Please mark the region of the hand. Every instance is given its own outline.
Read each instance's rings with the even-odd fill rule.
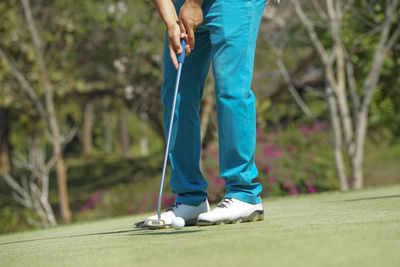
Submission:
[[[181,32],[188,36],[188,43],[192,51],[194,49],[195,41],[194,33],[196,29],[203,21],[203,14],[201,6],[203,0],[187,0],[183,5],[180,10],[179,19],[179,24]]]
[[[174,23],[170,23],[172,24],[167,25],[167,31],[168,45],[170,56],[171,59],[176,69],[178,69],[179,63],[178,65],[177,55],[182,53],[182,48],[180,40],[185,39],[187,43],[188,39],[187,34],[181,31],[178,20]],[[189,45],[186,45],[185,50],[187,56],[189,54],[191,50]]]

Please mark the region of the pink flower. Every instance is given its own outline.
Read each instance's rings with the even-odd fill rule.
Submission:
[[[134,203],[131,199],[129,202],[128,213],[130,215],[134,213]]]
[[[312,134],[312,130],[307,127],[306,125],[302,124],[299,128],[302,133],[306,136],[310,136],[308,135]]]
[[[291,186],[291,183],[286,179],[285,178],[282,182],[282,185],[285,190],[290,190]]]
[[[165,207],[169,207],[173,205],[176,198],[176,195],[174,196],[169,197],[167,194],[163,193],[162,198],[162,205]]]
[[[272,185],[276,183],[276,178],[274,176],[270,176],[268,177],[269,179],[269,183]]]
[[[310,180],[314,181],[316,177],[315,176],[314,174],[310,173],[309,172],[309,176]]]
[[[279,132],[273,132],[269,134],[268,133],[267,139],[273,139],[279,136]]]
[[[272,159],[279,159],[283,154],[283,149],[278,147],[274,144],[271,144],[267,145],[263,148],[262,153],[264,154],[268,157]]]
[[[294,145],[293,144],[289,144],[287,148],[288,151],[292,153],[296,152],[294,151],[296,150]]]
[[[315,193],[319,192],[318,191],[310,182],[307,182],[306,185],[307,190],[310,194]]]
[[[260,129],[256,129],[256,137],[258,138],[262,137],[263,133]]]
[[[141,213],[145,212],[146,210],[146,205],[150,198],[150,193],[147,193],[143,195],[139,203],[139,208],[138,212]]]
[[[208,179],[212,186],[216,188],[225,187],[225,181],[220,177],[215,169],[211,168],[207,168],[206,170],[207,176],[208,174]]]
[[[293,186],[291,186],[289,190],[289,195],[296,195],[300,194],[300,192],[297,187]]]
[[[103,188],[101,188],[97,190],[92,196],[84,205],[81,209],[81,211],[84,211],[92,209],[93,207],[101,201],[103,190]]]
[[[263,171],[268,173],[272,171],[272,167],[270,165],[266,165],[262,168],[262,172]]]
[[[156,193],[155,192],[154,197],[151,210],[156,210],[158,205],[158,193]]]
[[[321,123],[315,123],[312,128],[314,132],[318,132],[316,133],[323,131],[324,129],[324,125]]]

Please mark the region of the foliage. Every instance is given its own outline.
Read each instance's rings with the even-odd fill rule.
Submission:
[[[5,233],[13,232],[17,230],[18,229],[19,221],[19,216],[16,210],[10,206],[2,206],[0,202],[0,234]]]
[[[71,203],[77,220],[142,212],[153,210],[159,179],[161,160],[157,154],[162,146],[162,134],[160,95],[164,27],[149,0],[87,0],[83,1],[61,0],[38,0],[31,2],[35,19],[44,43],[44,52],[50,78],[54,85],[57,113],[62,129],[83,125],[84,106],[87,101],[95,99],[95,121],[93,129],[93,159],[86,161],[82,158],[82,141],[79,133],[66,148]],[[288,94],[274,63],[275,55],[270,44],[271,40],[283,49],[283,59],[289,71],[303,68],[302,62],[312,51],[303,26],[294,19],[287,1],[281,1],[278,14],[288,14],[288,19],[265,19],[261,25],[256,54],[253,88],[257,96],[258,145],[257,150],[258,180],[263,184],[265,196],[318,192],[337,188],[329,139],[331,132],[323,125],[310,125],[311,119],[304,116]],[[398,153],[393,152],[400,139],[400,95],[396,89],[400,87],[400,51],[398,43],[388,54],[384,64],[380,83],[371,105],[369,135],[377,147],[366,148],[366,180],[370,185],[384,182],[378,176],[391,176],[391,182],[396,182]],[[352,52],[358,88],[364,78],[377,42],[377,36],[369,33],[383,19],[385,1],[356,0],[355,11],[345,16],[342,35],[346,48],[355,47]],[[0,1],[0,46],[14,62],[33,87],[39,88],[38,68],[34,55],[34,50],[19,0]],[[33,131],[40,132],[44,124],[38,122],[37,112],[28,97],[21,89],[5,63],[0,59],[0,106],[10,110],[12,155],[27,154],[29,137]],[[218,174],[218,140],[214,140],[203,150],[203,172],[209,183],[209,199],[215,203],[224,196],[224,183]],[[317,77],[317,84],[301,84],[301,76],[294,76],[293,82],[301,95],[318,120],[327,121],[325,100],[323,94],[324,80]],[[0,193],[7,195],[7,200],[0,210],[0,226],[5,231],[21,230],[25,217],[33,215],[11,205],[12,200],[8,187],[0,183]],[[130,150],[135,159],[120,157],[118,123],[123,109],[128,109],[128,130],[132,143]],[[333,43],[325,26],[316,14],[310,13],[324,45]],[[149,137],[151,156],[147,158],[136,157],[141,136]],[[112,127],[112,152],[104,150],[105,137],[104,131]],[[54,208],[58,201],[53,172],[51,182],[50,200]],[[168,206],[173,199],[167,185],[164,206]],[[310,58],[312,70],[321,71],[320,62]],[[144,129],[140,126],[142,114],[148,114],[149,122]],[[274,97],[272,92],[280,88],[284,91],[280,97]],[[103,121],[103,115],[110,115],[111,123]],[[38,97],[44,100],[44,92],[37,90]],[[273,129],[273,133],[263,133],[267,129]],[[304,1],[306,9],[311,2]],[[295,127],[302,123],[308,126]],[[47,140],[43,135],[41,141]]]
[[[158,152],[153,154],[148,157],[122,158],[118,155],[98,157],[86,162],[81,158],[67,159],[69,178],[70,199],[75,221],[90,220],[115,216],[155,211],[156,197],[159,187],[162,158],[162,153]],[[320,132],[320,126],[305,126],[297,127],[291,125],[290,130],[266,134],[258,132],[257,162],[260,174],[258,180],[263,183],[263,197],[272,197],[294,193],[307,194],[314,191],[313,186],[318,192],[337,188],[332,159],[327,138],[330,134],[330,128]],[[366,159],[365,166],[367,186],[399,183],[400,166],[396,163],[400,162],[400,149],[387,142],[382,142],[379,131],[368,140],[366,147]],[[209,184],[208,190],[210,202],[217,202],[222,198],[225,192],[224,183],[218,174],[218,147],[217,142],[211,142],[208,147],[203,150],[203,173]],[[8,209],[14,212],[7,212],[0,223],[1,227],[11,232],[29,228],[25,221],[28,216],[34,216],[25,209],[17,208],[4,181],[0,179],[0,195],[3,199],[0,210]],[[163,208],[168,207],[174,198],[167,182],[163,199]],[[50,201],[54,207],[58,201],[54,178],[50,188]],[[284,175],[288,176],[289,185],[286,190],[283,185]],[[17,224],[7,216],[18,217]],[[307,186],[307,181],[311,181],[313,187]],[[271,181],[275,182],[272,186]]]
[[[294,195],[304,193],[314,193],[329,190],[336,190],[339,186],[335,175],[332,155],[330,151],[330,145],[327,140],[327,135],[329,135],[329,128],[326,124],[318,123],[310,126],[302,125],[299,128],[292,125],[286,130],[281,132],[272,132],[268,134],[258,130],[257,135],[256,165],[259,171],[259,176],[257,180],[263,185],[263,191],[262,196]],[[216,141],[208,145],[204,152],[203,168],[207,179],[209,183],[209,197],[211,202],[216,202],[223,198],[225,192],[224,188],[225,184],[218,174],[218,151]]]

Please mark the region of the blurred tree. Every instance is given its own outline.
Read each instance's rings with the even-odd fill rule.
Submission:
[[[363,180],[362,165],[364,153],[364,146],[368,121],[368,113],[371,100],[377,86],[385,58],[388,53],[398,39],[400,32],[400,26],[398,22],[399,6],[399,0],[386,1],[386,6],[377,1],[376,5],[385,6],[381,10],[379,18],[369,18],[365,20],[374,28],[368,32],[358,31],[357,37],[343,35],[345,31],[352,32],[348,29],[359,30],[360,21],[352,18],[364,15],[364,8],[372,4],[367,1],[351,1],[347,2],[327,0],[323,5],[321,1],[311,1],[316,11],[316,15],[306,14],[299,0],[291,0],[299,19],[303,23],[316,50],[324,66],[325,73],[327,98],[334,135],[334,153],[337,170],[342,191],[347,189],[347,181],[344,161],[342,153],[342,137],[344,140],[346,151],[350,159],[351,173],[351,186],[357,189],[363,187]],[[368,64],[364,64],[364,77],[358,77],[358,81],[363,81],[357,83],[354,72],[354,57],[361,42],[371,35],[376,35],[378,40],[372,39],[372,44],[375,48],[370,56]],[[311,18],[319,22],[326,23],[328,30],[320,33],[316,30],[316,24]],[[351,98],[351,105],[347,99]],[[362,20],[361,24],[366,23]]]
[[[10,172],[11,170],[11,160],[10,133],[10,111],[7,109],[0,106],[0,173],[5,172]]]
[[[53,152],[56,157],[56,164],[57,176],[61,215],[65,223],[70,223],[72,214],[69,205],[67,185],[67,175],[64,161],[62,143],[63,142],[58,123],[54,103],[54,88],[49,76],[47,67],[44,58],[44,52],[42,43],[42,39],[38,33],[31,9],[29,0],[21,0],[22,5],[27,25],[29,29],[35,52],[37,64],[40,72],[40,83],[45,93],[46,118],[51,136],[51,142],[53,146]]]
[[[94,115],[94,100],[92,99],[88,99],[84,106],[83,117],[82,142],[83,150],[84,157],[89,160],[91,155],[92,150],[93,138],[92,139],[93,134],[92,129],[93,131]]]
[[[21,87],[29,96],[37,110],[40,117],[44,120],[46,127],[46,132],[52,146],[56,161],[57,177],[60,202],[60,209],[64,222],[69,223],[71,220],[71,212],[69,206],[67,187],[67,178],[63,155],[63,150],[62,146],[66,139],[60,132],[58,123],[55,112],[54,101],[54,89],[49,77],[48,70],[45,61],[42,39],[38,32],[29,1],[25,0],[21,0],[21,4],[26,23],[32,44],[30,60],[37,67],[38,87],[40,87],[40,92],[44,92],[45,100],[45,105],[43,105],[41,100],[24,74],[19,69],[12,58],[6,55],[6,53],[0,48],[0,55],[7,66],[9,70],[19,83]],[[34,68],[33,72],[37,72]]]
[[[62,133],[68,127],[81,123],[83,151],[86,156],[90,155],[92,140],[93,114],[94,110],[103,110],[107,112],[134,111],[138,114],[147,114],[147,116],[136,116],[145,120],[144,125],[151,125],[161,137],[163,135],[160,104],[161,61],[163,48],[163,26],[151,4],[140,0],[124,1],[115,1],[111,0],[99,1],[90,0],[81,2],[55,0],[51,2],[39,0],[31,7],[28,0],[0,2],[0,13],[2,18],[0,48],[0,75],[1,87],[0,102],[2,121],[8,127],[2,127],[1,136],[1,150],[2,168],[9,169],[7,156],[11,151],[6,129],[22,128],[26,127],[45,132],[48,140],[45,144],[52,147],[58,156],[57,165],[61,209],[61,213],[67,223],[70,219],[67,197],[66,172],[62,157],[63,143]],[[28,153],[28,131],[13,133],[18,138],[15,144],[17,153],[21,152]],[[105,146],[108,151],[112,149],[112,122],[105,125]],[[96,98],[110,99],[111,109],[96,109]],[[126,154],[128,150],[128,129],[122,137],[123,150]],[[16,120],[9,120],[10,115]],[[79,108],[87,104],[85,109]],[[121,107],[121,103],[129,108]]]
[[[36,131],[30,139],[29,155],[28,159],[21,157],[15,162],[18,167],[29,173],[28,177],[24,175],[21,177],[20,182],[8,173],[4,173],[3,175],[6,181],[14,191],[13,194],[15,200],[23,206],[34,211],[39,218],[39,221],[29,217],[27,220],[28,224],[41,227],[48,227],[57,225],[53,210],[49,202],[49,177],[50,169],[56,164],[58,156],[57,154],[53,154],[47,162],[46,157],[46,153],[44,148],[40,143],[40,139],[38,134]]]

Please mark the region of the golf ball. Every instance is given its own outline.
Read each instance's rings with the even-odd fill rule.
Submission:
[[[185,225],[185,222],[183,218],[179,217],[175,217],[172,222],[172,226],[177,230],[178,230],[182,229]]]

